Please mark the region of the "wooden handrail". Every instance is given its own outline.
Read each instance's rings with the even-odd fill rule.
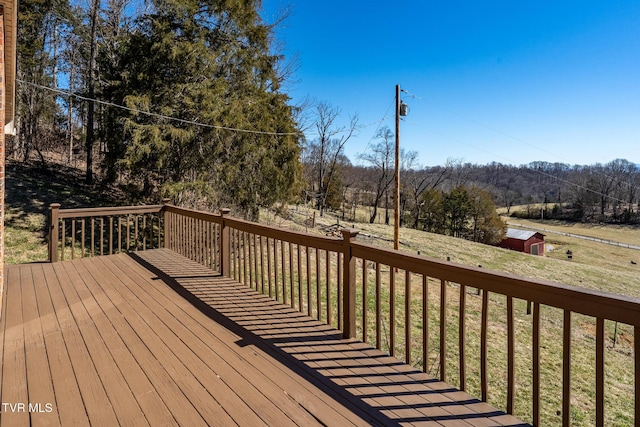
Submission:
[[[640,326],[640,299],[557,283],[540,279],[528,278],[490,270],[412,254],[392,251],[358,242],[352,242],[353,256],[415,273],[481,289],[500,294],[528,301],[534,301],[547,306],[559,308],[586,315],[624,323],[635,326]]]
[[[160,247],[160,242],[164,233],[161,232],[160,223],[164,205],[154,205],[88,208],[60,209],[61,204],[53,203],[51,207],[48,249],[49,261],[54,262],[65,259],[65,254],[69,248],[71,260],[75,258],[78,250],[80,257],[110,254],[125,250],[134,250]]]
[[[134,214],[159,213],[162,209],[164,205],[147,205],[143,206],[108,207],[88,208],[59,209],[59,218],[74,218],[91,217],[110,216]]]
[[[227,218],[227,224],[231,227],[248,233],[260,235],[270,238],[274,238],[287,241],[297,245],[312,247],[324,250],[332,251],[336,252],[341,250],[343,245],[343,239],[334,237],[326,237],[305,233],[292,231],[269,226],[251,222],[234,218]]]
[[[489,295],[500,295],[506,298],[506,393],[505,410],[514,411],[517,385],[514,300],[522,300],[532,304],[531,329],[532,421],[535,426],[541,424],[541,307],[552,307],[561,310],[562,346],[562,412],[563,425],[569,425],[572,387],[571,362],[575,346],[572,342],[573,313],[578,313],[595,318],[595,347],[596,425],[604,426],[605,368],[605,321],[619,322],[633,327],[635,420],[640,424],[640,299],[499,272],[373,246],[357,241],[357,230],[347,229],[341,231],[343,237],[325,237],[276,228],[230,217],[228,208],[216,214],[177,207],[164,200],[163,205],[62,210],[58,204],[51,205],[50,260],[56,262],[60,235],[64,257],[65,220],[71,220],[72,237],[76,235],[75,221],[79,218],[109,217],[108,231],[113,234],[113,218],[125,216],[129,227],[129,215],[157,215],[163,239],[156,247],[165,247],[194,260],[300,311],[341,329],[345,337],[353,338],[361,334],[363,341],[375,338],[371,343],[393,355],[402,353],[407,364],[415,363],[411,352],[422,352],[422,369],[426,371],[430,347],[430,334],[438,334],[438,371],[441,379],[457,378],[461,390],[467,387],[467,322],[468,289],[477,289],[476,300],[479,333],[479,387],[482,400],[488,400],[490,376],[488,370],[490,324],[489,311],[493,300]],[[439,330],[430,331],[429,318],[429,283],[435,280],[438,286],[434,289],[439,295]],[[457,344],[449,344],[447,325],[451,316],[449,305],[458,303]],[[451,374],[447,364],[449,354],[458,348],[458,376]],[[422,334],[412,333],[412,322],[421,322]],[[421,305],[411,303],[422,298]],[[405,334],[395,334],[400,327]],[[99,235],[103,235],[101,218]],[[82,237],[86,227],[81,223]],[[422,313],[412,314],[416,309]]]

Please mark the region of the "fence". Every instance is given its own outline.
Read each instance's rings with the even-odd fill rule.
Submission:
[[[585,355],[583,340],[576,346],[576,328],[594,330],[587,335],[594,341],[594,349],[585,352],[594,360],[593,378],[586,380],[596,392],[591,399],[594,408],[593,423],[600,426],[611,423],[605,416],[607,381],[605,356],[618,357],[607,351],[606,330],[619,323],[628,329],[631,366],[631,418],[640,423],[639,362],[640,300],[541,280],[535,280],[372,246],[357,241],[357,230],[343,229],[341,238],[318,236],[275,228],[229,217],[228,210],[213,214],[164,205],[142,207],[62,210],[52,204],[51,261],[56,261],[58,249],[63,260],[66,246],[73,259],[77,246],[85,257],[122,250],[137,250],[165,247],[196,261],[323,322],[341,329],[345,337],[361,339],[427,372],[436,371],[441,380],[455,383],[462,390],[477,388],[481,399],[487,402],[491,393],[504,397],[504,409],[514,414],[517,394],[526,392],[531,407],[526,410],[535,426],[547,424],[541,417],[541,396],[549,399],[543,391],[542,370],[555,355],[546,348],[557,344],[561,372],[555,382],[560,388],[562,426],[571,425],[575,367]],[[490,360],[504,354],[507,365],[499,375]],[[86,218],[90,218],[91,244],[84,247]],[[71,220],[71,236],[66,235],[65,221]],[[556,326],[560,335],[555,339],[548,334]],[[526,363],[525,376],[515,366]],[[584,387],[581,373],[577,386]]]

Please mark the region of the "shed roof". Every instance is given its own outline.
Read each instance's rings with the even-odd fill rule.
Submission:
[[[542,234],[535,231],[509,228],[508,227],[506,235],[506,238],[511,238],[525,241],[537,234]]]

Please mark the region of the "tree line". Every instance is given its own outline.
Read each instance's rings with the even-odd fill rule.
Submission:
[[[454,235],[460,234],[471,235],[473,240],[484,241],[493,239],[480,236],[477,231],[478,222],[474,218],[468,199],[481,200],[492,204],[483,220],[487,227],[496,227],[492,213],[496,207],[504,207],[507,215],[530,218],[555,219],[584,222],[639,223],[638,199],[640,192],[640,166],[626,159],[616,159],[605,164],[575,165],[537,161],[518,166],[493,163],[480,165],[453,159],[440,166],[424,166],[417,163],[417,152],[402,152],[400,164],[400,189],[401,221],[405,226]],[[319,138],[303,147],[303,156],[305,184],[305,200],[313,199],[319,209],[331,209],[341,212],[344,218],[354,218],[356,206],[362,205],[370,207],[369,221],[373,223],[383,211],[385,223],[389,224],[389,208],[393,206],[393,188],[395,147],[393,131],[383,126],[366,152],[358,156],[358,166],[342,154],[340,146]],[[327,169],[323,176],[332,176],[331,181],[320,186],[317,171],[321,168]],[[456,213],[468,217],[463,222],[454,217]],[[455,224],[466,224],[467,230],[459,231]],[[330,163],[326,161],[327,156],[338,160]],[[500,235],[498,230],[486,236]]]

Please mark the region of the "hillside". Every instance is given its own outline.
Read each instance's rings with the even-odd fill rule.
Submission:
[[[555,248],[544,257],[536,257],[451,237],[405,228],[401,228],[401,249],[444,260],[448,257],[454,262],[549,280],[636,297],[640,297],[640,251],[602,244],[550,233],[547,237],[547,244]],[[123,195],[111,189],[111,194],[103,189],[79,184],[78,171],[58,165],[55,178],[48,174],[39,172],[35,165],[8,162],[7,174],[6,227],[6,255],[8,263],[42,261],[46,259],[46,217],[50,203],[57,202],[67,207],[123,204]],[[640,242],[640,229],[615,225],[599,226],[571,225],[564,223],[547,221],[542,224],[535,222],[526,222],[532,226],[540,225],[546,228],[586,235],[633,244]],[[367,222],[345,223],[362,231],[358,239],[365,242],[386,247],[392,247],[393,227],[382,224],[371,224]],[[267,210],[261,212],[261,222],[298,230],[305,230],[304,219],[314,214],[312,209],[290,208],[287,220]],[[319,226],[340,222],[335,214],[328,213],[321,219],[316,211],[317,227],[308,231],[324,235]],[[568,260],[565,253],[570,249],[573,254],[572,261]]]
[[[554,249],[544,257],[538,257],[472,242],[466,240],[405,228],[400,231],[401,250],[445,260],[449,257],[452,262],[491,269],[524,276],[555,281],[574,286],[584,287],[636,297],[640,297],[640,251],[598,243],[560,235],[547,235],[546,244]],[[361,230],[360,240],[385,247],[392,247],[393,227],[382,224],[356,223],[349,222],[343,224]],[[307,215],[313,215],[312,210],[303,210],[289,209],[290,219],[277,218],[271,213],[263,213],[262,218],[266,222],[298,230],[305,230],[304,221]],[[620,227],[612,226],[610,240],[623,239],[630,242],[634,242],[640,239],[640,230],[629,227],[621,231]],[[323,233],[319,226],[338,223],[337,217],[329,212],[321,219],[316,212],[316,229],[309,232]],[[598,228],[598,236],[606,239],[608,226]],[[566,254],[567,249],[573,252],[572,260],[568,260]]]
[[[49,171],[44,171],[34,163],[17,162],[7,159],[6,179],[5,220],[5,262],[9,264],[43,261],[47,260],[47,221],[50,203],[59,203],[66,208],[80,207],[111,206],[125,203],[123,194],[112,187],[103,188],[81,184],[82,180],[79,170],[58,164]]]

